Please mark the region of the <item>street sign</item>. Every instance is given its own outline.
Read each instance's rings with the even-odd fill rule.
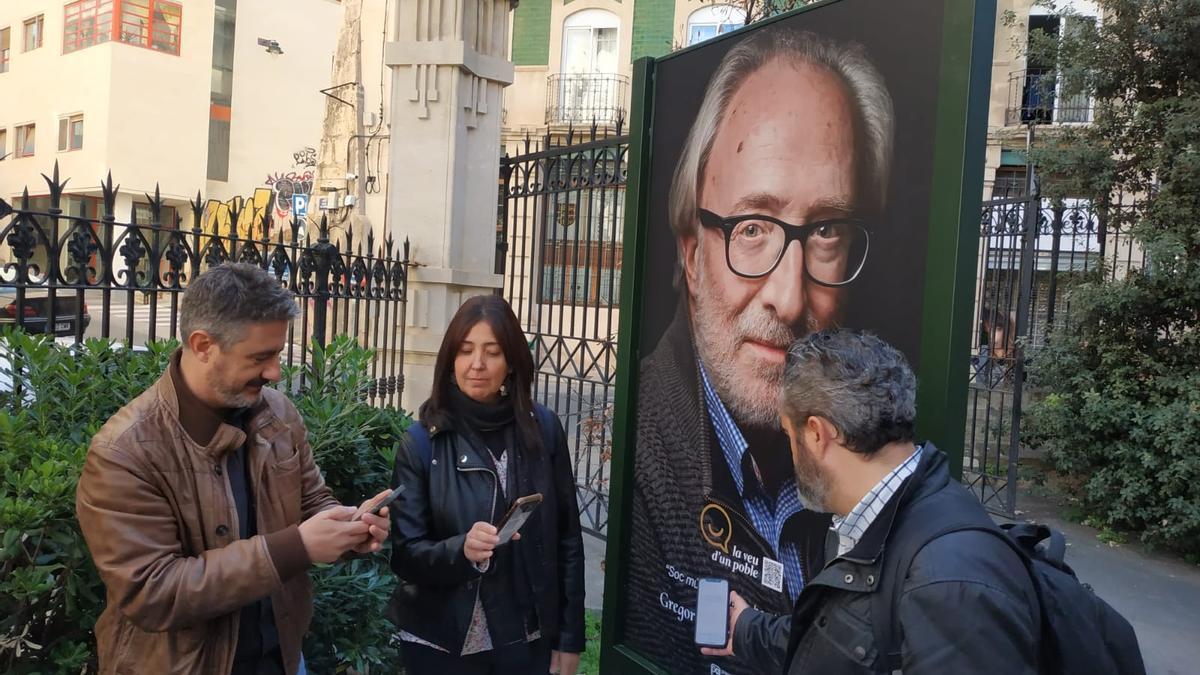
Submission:
[[[301,193],[292,194],[292,205],[294,215],[299,218],[306,218],[309,200],[309,195]]]

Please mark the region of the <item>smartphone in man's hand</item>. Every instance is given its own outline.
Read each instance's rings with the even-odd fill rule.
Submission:
[[[360,520],[364,514],[379,515],[380,511],[394,501],[405,491],[405,485],[400,485],[387,494],[375,498],[359,507],[351,518],[351,522]]]
[[[730,596],[728,580],[716,578],[700,578],[698,582],[697,604],[695,626],[695,643],[700,646],[718,648],[727,645]]]

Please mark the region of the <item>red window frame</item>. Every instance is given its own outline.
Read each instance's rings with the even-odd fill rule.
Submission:
[[[115,2],[120,0],[78,0],[68,4],[64,8],[63,53],[69,53],[111,40],[113,36],[112,23]]]
[[[157,51],[178,55],[182,20],[182,7],[179,3],[168,0],[116,0],[116,12],[113,16],[120,17],[115,31],[119,32],[119,41]]]
[[[63,54],[69,53],[108,41],[119,42],[178,56],[181,48],[182,4],[168,0],[77,0],[64,7],[64,25]]]

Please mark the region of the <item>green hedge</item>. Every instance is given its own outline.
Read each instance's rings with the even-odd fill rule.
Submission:
[[[75,488],[90,438],[113,413],[152,384],[164,370],[176,343],[151,343],[146,352],[133,352],[97,339],[69,349],[44,338],[7,331],[0,334],[0,384],[0,610],[0,673],[74,674],[95,672],[93,625],[104,605],[104,589],[92,564],[74,515]],[[370,407],[363,399],[371,353],[342,336],[325,348],[314,346],[312,362],[305,368],[307,389],[292,398],[307,422],[313,452],[336,496],[345,503],[357,503],[388,485],[396,441],[411,421],[405,412]],[[304,649],[310,673],[396,672],[400,665],[384,610],[394,582],[385,553],[313,569],[315,616]],[[295,381],[299,371],[289,368],[284,382]]]
[[[1200,338],[1193,329],[1174,332],[1163,330],[1162,315],[1179,312],[1165,296],[1161,278],[1136,273],[1126,281],[1108,282],[1098,273],[1069,292],[1069,329],[1050,333],[1046,345],[1032,353],[1028,373],[1034,396],[1022,419],[1024,442],[1044,450],[1056,469],[1078,483],[1082,508],[1092,523],[1104,528],[1135,533],[1146,544],[1184,554],[1194,561],[1200,561],[1200,407]]]

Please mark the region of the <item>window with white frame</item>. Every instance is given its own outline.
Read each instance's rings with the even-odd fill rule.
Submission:
[[[562,74],[613,74],[618,71],[619,29],[619,19],[613,12],[597,9],[588,9],[571,14],[564,22],[561,70]]]
[[[58,139],[58,151],[72,151],[82,149],[83,145],[83,114],[76,114],[61,118],[59,119]]]
[[[35,151],[35,137],[36,125],[32,123],[16,126],[16,144],[14,148],[14,155],[17,157],[28,157],[33,155]]]
[[[10,54],[10,28],[2,28],[0,31],[0,73],[4,73],[9,70]]]
[[[586,9],[572,14],[564,21],[557,111],[553,117],[555,122],[585,122],[595,118],[609,118],[618,106],[619,97],[623,92],[618,89],[619,19],[613,12],[597,9]]]
[[[7,129],[4,128],[0,128],[0,161],[6,158],[8,153],[7,148]]]
[[[44,15],[39,15],[24,22],[23,51],[27,52],[41,47],[43,43]]]
[[[690,46],[697,43],[731,31],[741,27],[745,24],[745,10],[732,5],[710,5],[692,12],[688,19],[686,45]]]
[[[1091,95],[1069,80],[1055,62],[1042,62],[1032,58],[1027,62],[1022,95],[1022,122],[1049,123],[1086,123],[1092,121],[1093,101]],[[1096,23],[1100,10],[1088,0],[1066,0],[1051,8],[1036,3],[1031,9],[1028,21],[1028,33],[1031,37],[1038,31],[1054,37],[1076,36]]]

